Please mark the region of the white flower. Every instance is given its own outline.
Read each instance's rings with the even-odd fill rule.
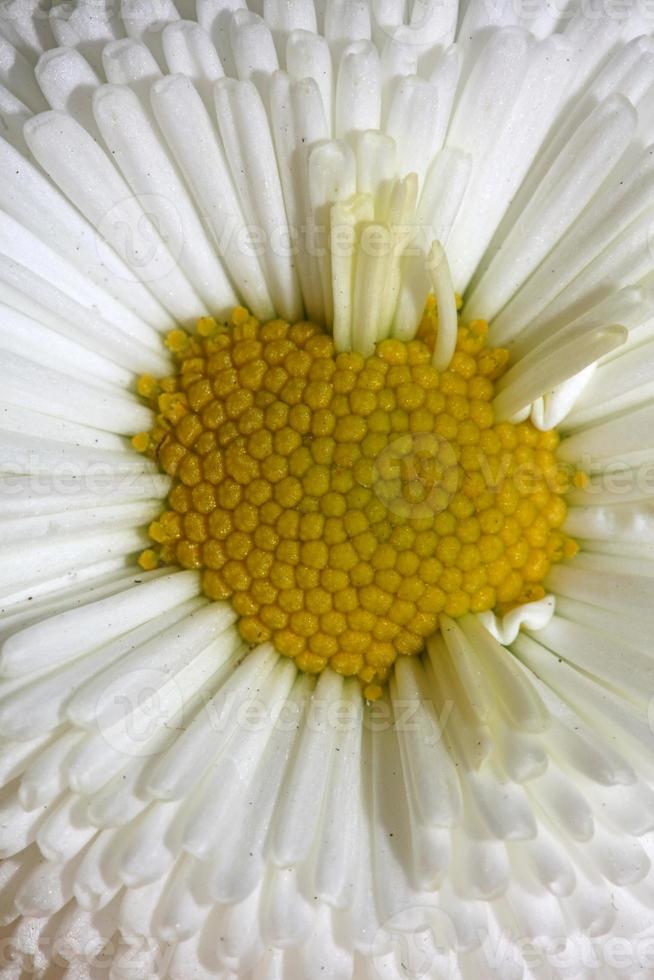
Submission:
[[[651,977],[654,798],[652,550],[654,195],[654,30],[647,4],[425,2],[266,0],[253,11],[233,0],[138,0],[40,4],[35,0],[7,0],[0,8],[0,738],[0,973],[1,977],[262,980],[400,980],[406,978]],[[509,348],[513,365],[496,386],[495,416],[563,432],[559,458],[590,473],[570,495],[565,530],[582,544],[579,556],[552,566],[546,598],[508,612],[445,618],[421,657],[398,657],[388,689],[376,704],[363,703],[359,683],[328,670],[312,678],[266,643],[248,651],[229,603],[207,601],[197,572],[136,565],[171,485],[151,461],[135,453],[128,437],[152,427],[152,414],[136,393],[136,377],[172,373],[164,335],[209,313],[226,318],[239,303],[261,318],[312,319],[333,332],[336,347],[369,355],[383,337],[413,338],[429,292],[436,294],[439,318],[434,365],[446,368],[456,344],[455,289],[464,296],[463,319],[489,319],[491,344]]]

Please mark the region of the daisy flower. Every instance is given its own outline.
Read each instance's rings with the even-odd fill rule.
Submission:
[[[648,3],[308,0],[81,0],[71,3],[6,0],[0,8],[0,741],[0,975],[72,980],[374,980],[652,977],[654,969],[652,614],[654,90],[653,11]]]

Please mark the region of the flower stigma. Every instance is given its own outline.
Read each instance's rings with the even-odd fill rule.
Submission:
[[[152,457],[173,481],[166,508],[148,529],[153,544],[139,558],[144,570],[171,563],[201,572],[203,591],[212,600],[229,600],[238,616],[241,636],[251,646],[268,640],[303,671],[316,674],[328,666],[341,675],[359,677],[367,700],[379,698],[397,657],[420,654],[443,614],[453,618],[493,610],[500,614],[546,596],[543,584],[552,564],[575,555],[579,546],[561,530],[566,518],[565,494],[584,477],[557,462],[558,433],[538,431],[530,421],[495,423],[495,384],[508,367],[508,351],[487,346],[487,322],[459,323],[456,349],[448,369],[439,373],[432,363],[438,324],[436,302],[430,297],[414,341],[381,340],[369,358],[355,352],[338,353],[330,336],[313,323],[259,322],[243,308],[235,309],[228,325],[202,318],[193,334],[175,329],[166,340],[179,369],[169,378],[141,377],[138,389],[157,415],[152,431],[134,436],[134,448]]]

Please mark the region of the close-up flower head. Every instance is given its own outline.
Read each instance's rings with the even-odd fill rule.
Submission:
[[[0,980],[654,980],[654,106],[654,1],[638,0],[0,0]]]

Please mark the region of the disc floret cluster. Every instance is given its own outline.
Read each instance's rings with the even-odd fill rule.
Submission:
[[[456,351],[448,369],[439,373],[432,364],[438,321],[434,303],[429,301],[414,341],[382,340],[367,359],[356,352],[337,353],[332,339],[313,323],[260,322],[238,307],[227,325],[204,317],[193,334],[176,329],[166,340],[179,366],[176,374],[164,379],[141,377],[138,389],[157,413],[153,431],[134,436],[134,447],[152,456],[173,481],[166,509],[148,528],[153,544],[139,559],[145,569],[169,562],[200,571],[205,595],[233,603],[243,638],[252,645],[268,640],[306,672],[319,673],[328,665],[340,674],[360,677],[366,698],[377,698],[397,656],[418,654],[444,614],[453,617],[492,610],[502,611],[546,595],[542,584],[552,564],[575,554],[578,546],[563,533],[570,476],[556,461],[557,432],[540,432],[529,422],[495,424],[493,406],[495,383],[508,366],[508,352],[486,346],[487,323],[459,324]]]

